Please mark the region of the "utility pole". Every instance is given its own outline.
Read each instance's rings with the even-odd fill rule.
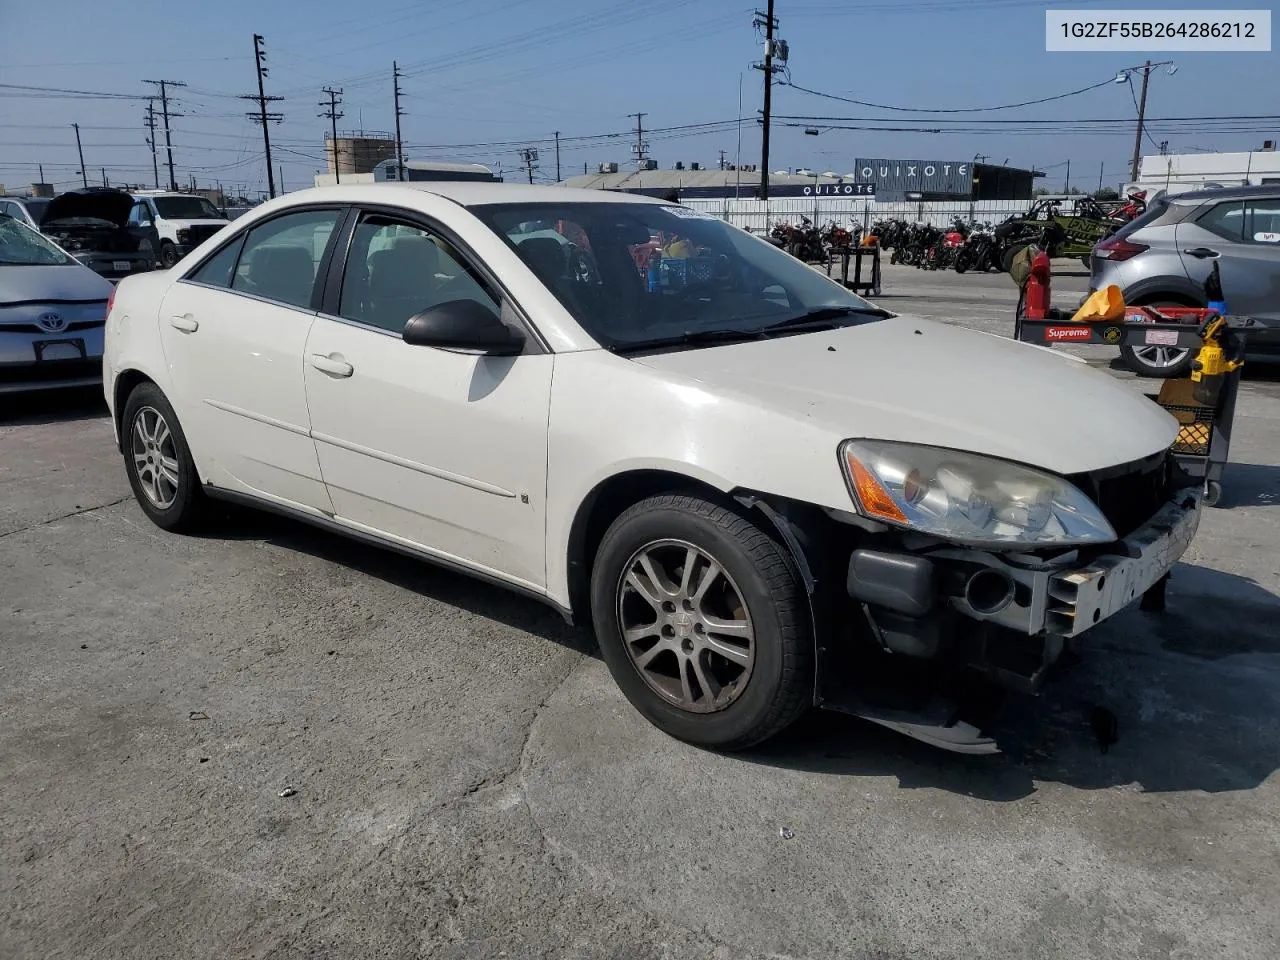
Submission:
[[[1070,170],[1071,162],[1069,158],[1066,162],[1066,166],[1064,186],[1064,193],[1070,194]]]
[[[85,189],[88,189],[87,173],[84,162],[83,154],[78,123],[72,123],[75,133],[77,147],[80,163],[80,172],[82,176],[82,182]]]
[[[102,167],[101,170],[103,187],[105,188],[109,186],[108,180],[106,172],[105,167]]]
[[[154,100],[149,100],[147,106],[147,115],[145,123],[149,131],[147,142],[151,150],[153,162],[153,175],[155,188],[159,190],[158,160],[155,137],[155,119]]]
[[[765,43],[763,63],[753,64],[753,68],[764,72],[764,87],[762,121],[762,145],[759,199],[769,200],[769,161],[771,121],[771,96],[773,75],[780,68],[774,65],[775,56],[782,64],[787,62],[789,51],[785,41],[775,41],[775,32],[778,27],[778,21],[774,14],[774,0],[768,0],[767,9],[764,13],[756,9],[753,27],[765,27]]]
[[[404,167],[405,162],[401,132],[401,118],[405,112],[400,108],[401,91],[399,82],[403,74],[399,71],[397,62],[393,60],[393,85],[396,153],[397,159],[397,180],[407,180]]]
[[[171,139],[170,120],[184,115],[176,113],[171,113],[169,107],[168,86],[179,87],[186,86],[184,82],[162,80],[154,81],[144,81],[159,87],[162,106],[162,116],[166,141],[166,150],[170,189],[176,191],[177,187],[175,174]]]
[[[42,164],[38,164],[39,176],[39,182],[44,185],[45,182]]]
[[[1148,85],[1152,63],[1148,59],[1142,69],[1142,83],[1140,99],[1138,109],[1137,127],[1131,166],[1130,180],[1136,182],[1138,178],[1140,159],[1140,154],[1143,132]]]
[[[258,111],[245,114],[251,119],[261,124],[263,130],[265,161],[268,183],[269,196],[274,199],[276,190],[272,165],[269,132],[269,122],[278,122],[284,119],[282,113],[268,113],[267,103],[282,101],[283,97],[265,95],[263,79],[269,74],[268,68],[264,66],[265,56],[264,37],[255,33],[253,37],[255,50],[255,59],[258,91],[257,95],[240,95],[240,99],[256,101],[259,107]]]
[[[643,170],[646,159],[647,145],[643,139],[643,129],[642,122],[647,113],[634,113],[626,116],[636,118],[636,141],[632,149],[636,156],[637,166],[638,171]]]
[[[318,105],[328,108],[318,116],[330,118],[331,124],[331,156],[335,178],[335,183],[340,183],[340,175],[337,151],[336,120],[344,116],[337,108],[341,101],[342,88],[335,89],[325,86],[321,91],[329,97],[329,104],[322,102]]]
[[[556,172],[556,180],[558,184],[561,180],[560,146],[560,133],[558,130],[554,132],[555,142]]]
[[[1103,187],[1103,182],[1105,165],[1105,161],[1100,162],[1100,167],[1098,185],[1098,190],[1101,191]]]
[[[537,168],[538,152],[537,148],[525,148],[520,151],[521,159],[527,170],[528,182],[532,185],[534,172]]]

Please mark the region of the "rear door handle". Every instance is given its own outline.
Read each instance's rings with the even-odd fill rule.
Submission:
[[[186,333],[192,333],[197,331],[199,326],[198,321],[189,315],[174,315],[169,318],[169,322],[174,328]]]
[[[1183,253],[1198,259],[1216,258],[1220,255],[1218,251],[1203,247],[1198,247],[1184,250]]]
[[[351,364],[340,360],[336,360],[324,355],[313,354],[309,357],[311,365],[321,371],[336,377],[344,378],[352,376],[354,369]]]

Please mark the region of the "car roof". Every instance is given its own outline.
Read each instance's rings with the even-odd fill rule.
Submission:
[[[1253,186],[1214,188],[1173,194],[1169,193],[1160,198],[1169,202],[1179,204],[1204,202],[1214,200],[1238,200],[1260,198],[1268,198],[1280,196],[1280,185]]]
[[[373,202],[413,204],[413,198],[425,193],[443,197],[467,207],[501,204],[629,203],[663,203],[657,199],[633,194],[547,185],[532,185],[497,182],[451,181],[425,181],[325,186],[289,193],[286,197],[296,202],[314,202],[318,200],[345,202]]]

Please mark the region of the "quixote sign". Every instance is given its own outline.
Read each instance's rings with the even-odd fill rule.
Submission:
[[[857,182],[845,183],[823,183],[799,185],[794,184],[782,185],[772,185],[770,189],[771,197],[860,197],[871,198],[875,196],[875,185],[871,183]]]
[[[871,183],[875,192],[881,195],[900,192],[936,193],[967,197],[971,194],[973,171],[971,163],[965,161],[869,159],[860,158],[855,161],[855,174],[859,180]]]

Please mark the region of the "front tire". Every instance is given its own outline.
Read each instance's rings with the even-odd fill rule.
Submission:
[[[591,589],[594,626],[605,662],[628,700],[653,724],[674,737],[699,746],[725,750],[743,749],[770,738],[794,721],[806,707],[813,682],[813,645],[807,621],[805,596],[785,548],[735,510],[693,496],[663,495],[644,500],[622,513],[605,534],[593,564]]]
[[[121,444],[129,483],[142,510],[158,527],[174,532],[197,530],[207,514],[208,504],[184,434],[172,407],[156,384],[141,383],[129,394],[122,417]]]
[[[171,268],[178,263],[181,258],[175,245],[169,241],[162,241],[161,245],[159,261],[162,268],[167,269]]]

